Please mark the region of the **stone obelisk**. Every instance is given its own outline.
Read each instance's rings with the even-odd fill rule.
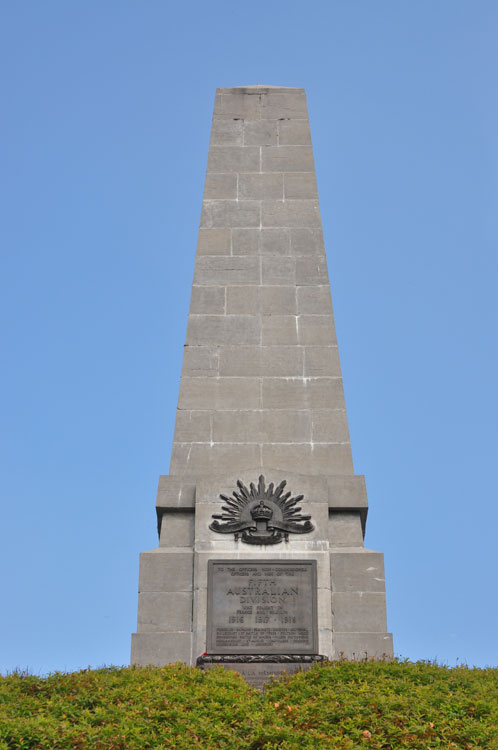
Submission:
[[[209,598],[208,567],[218,561],[307,562],[315,566],[318,652],[329,658],[392,657],[392,636],[387,632],[383,554],[363,547],[367,504],[364,477],[354,473],[325,254],[305,93],[303,89],[260,86],[217,89],[169,476],[160,476],[157,500],[159,547],[141,554],[137,632],[132,639],[132,663],[161,665],[179,660],[190,665],[210,647]],[[262,633],[257,612],[277,616],[269,606],[238,605],[235,617],[247,621],[238,631],[248,638],[248,618],[254,632]],[[282,481],[298,499],[283,500],[283,490],[276,489]],[[295,589],[278,587],[274,589],[287,602]],[[299,636],[280,630],[270,631],[288,640]],[[225,627],[217,644],[232,643]],[[280,608],[279,622],[286,622],[284,609]],[[230,576],[241,571],[232,566]]]

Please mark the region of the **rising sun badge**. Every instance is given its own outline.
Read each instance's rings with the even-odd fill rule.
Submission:
[[[213,514],[213,520],[209,528],[215,532],[235,535],[235,542],[239,539],[248,544],[267,545],[280,543],[283,539],[288,540],[289,533],[304,534],[313,531],[314,527],[310,520],[311,516],[301,514],[297,503],[304,499],[302,494],[291,498],[291,492],[283,493],[287,482],[283,481],[275,488],[271,482],[266,490],[264,476],[260,475],[257,487],[251,482],[249,489],[239,480],[237,480],[238,491],[233,491],[232,496],[219,495],[226,505],[221,506],[224,512],[220,514]]]

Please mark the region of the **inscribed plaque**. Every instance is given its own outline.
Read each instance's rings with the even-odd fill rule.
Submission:
[[[318,647],[316,600],[316,560],[262,560],[254,561],[226,560],[222,561],[209,561],[208,568],[207,653],[214,654],[316,654]]]

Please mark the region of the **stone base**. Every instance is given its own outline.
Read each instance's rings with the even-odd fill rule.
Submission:
[[[334,659],[344,659],[349,661],[380,660],[391,660],[394,658],[393,649],[393,638],[391,633],[367,632],[333,632]]]
[[[132,634],[131,664],[139,666],[162,666],[179,661],[191,665],[192,632],[149,632],[147,633],[136,633]]]
[[[198,658],[196,665],[202,669],[209,669],[220,666],[227,670],[237,671],[250,686],[263,690],[265,685],[273,678],[286,674],[293,674],[310,669],[316,663],[327,661],[326,657],[321,655],[204,655]]]

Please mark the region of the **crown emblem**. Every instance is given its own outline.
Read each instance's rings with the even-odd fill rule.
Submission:
[[[264,505],[263,501],[261,498],[259,505],[255,506],[251,511],[251,517],[256,521],[268,521],[273,517],[273,512],[271,508]]]
[[[303,534],[312,532],[314,527],[310,520],[311,516],[301,514],[301,508],[296,504],[305,498],[302,494],[291,498],[291,492],[284,492],[287,482],[283,481],[275,488],[273,482],[266,488],[264,476],[260,475],[257,487],[252,482],[248,489],[241,481],[237,479],[237,490],[233,492],[231,498],[223,494],[219,496],[225,503],[222,507],[223,513],[213,515],[213,520],[209,528],[217,533],[234,534],[235,541],[240,540],[249,544],[267,545],[280,543],[284,538],[287,542],[290,533]]]

